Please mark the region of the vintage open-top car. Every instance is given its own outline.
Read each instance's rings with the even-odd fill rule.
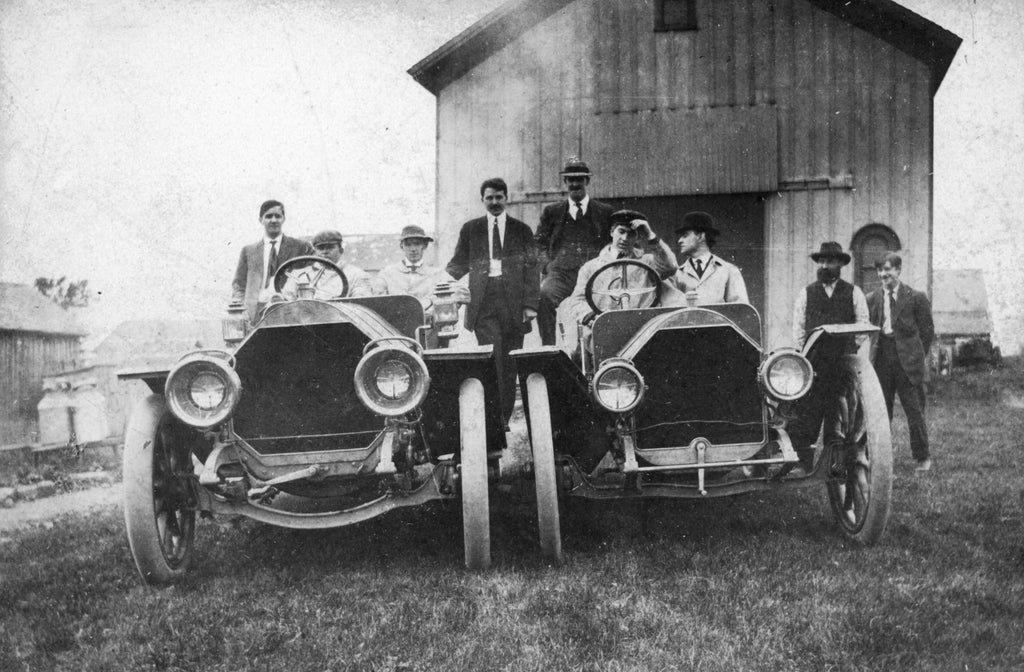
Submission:
[[[366,520],[398,507],[418,505],[431,500],[462,497],[466,566],[480,569],[490,563],[488,482],[495,477],[505,440],[497,397],[495,365],[490,347],[458,348],[430,347],[452,335],[457,306],[439,300],[428,320],[419,299],[406,295],[344,298],[348,283],[341,269],[323,258],[299,257],[282,264],[273,281],[284,297],[264,307],[251,327],[238,308],[225,324],[226,350],[199,350],[185,355],[170,369],[122,372],[121,379],[143,379],[153,392],[136,406],[127,424],[124,454],[125,516],[131,550],[141,576],[149,583],[173,582],[187,570],[193,557],[196,514],[239,514],[273,525],[306,529],[338,527]],[[336,287],[325,297],[322,287]]]
[[[836,521],[843,532],[856,542],[873,543],[882,536],[890,510],[892,459],[888,417],[877,378],[867,359],[848,353],[851,339],[877,330],[870,325],[828,325],[810,333],[802,352],[790,348],[763,352],[760,316],[751,305],[735,303],[696,306],[694,296],[675,306],[658,305],[662,285],[655,271],[638,260],[615,260],[600,268],[588,280],[585,299],[597,315],[589,329],[580,325],[580,346],[573,355],[553,346],[515,351],[530,433],[542,551],[561,559],[560,498],[631,499],[650,497],[714,497],[782,487],[825,484]],[[841,377],[825,418],[825,441],[810,472],[797,477],[798,458],[786,428],[808,396],[822,393],[814,384],[814,369],[835,361]]]

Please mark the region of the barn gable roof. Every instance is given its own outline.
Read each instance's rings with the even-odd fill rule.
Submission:
[[[933,274],[933,296],[932,309],[936,333],[940,335],[983,335],[992,333],[992,323],[989,311],[983,271],[979,269],[961,269],[959,270],[935,270]]]
[[[43,295],[32,286],[5,282],[0,282],[0,330],[4,330],[78,336],[86,334],[86,330],[80,325],[71,311],[62,308]]]
[[[415,80],[435,95],[537,24],[576,0],[509,0],[411,67],[408,72]],[[812,4],[858,27],[927,64],[932,72],[932,94],[937,90],[961,42],[959,37],[891,0],[807,0]]]
[[[101,366],[129,366],[168,365],[187,352],[201,348],[223,348],[222,325],[220,320],[132,320],[121,323],[93,351],[93,364]]]

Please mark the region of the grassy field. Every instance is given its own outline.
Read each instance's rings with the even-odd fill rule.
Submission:
[[[395,513],[359,526],[327,532],[296,532],[250,523],[208,522],[199,525],[197,566],[184,584],[157,592],[141,586],[130,557],[119,512],[59,519],[51,529],[21,531],[0,549],[0,670],[657,670],[1024,670],[1024,451],[1023,371],[1017,367],[936,383],[928,412],[936,469],[925,477],[914,476],[901,415],[895,423],[896,471],[892,520],[882,544],[865,550],[844,542],[833,526],[823,488],[718,500],[575,506],[565,525],[566,564],[551,568],[538,558],[533,505],[528,494],[494,495],[494,568],[482,574],[463,571],[459,508],[438,505]]]

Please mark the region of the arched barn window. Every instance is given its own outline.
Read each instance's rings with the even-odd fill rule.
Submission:
[[[854,235],[850,248],[853,257],[854,271],[854,283],[861,287],[865,295],[882,286],[875,270],[875,262],[888,252],[901,250],[901,244],[897,235],[892,229],[885,225],[877,223],[870,223],[862,228]]]

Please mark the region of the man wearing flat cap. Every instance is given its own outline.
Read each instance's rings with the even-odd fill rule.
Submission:
[[[747,291],[739,268],[712,253],[711,249],[715,244],[720,233],[715,227],[713,218],[706,212],[697,211],[684,214],[682,222],[675,230],[678,246],[683,262],[670,283],[684,294],[695,293],[698,305],[739,302],[749,303]],[[666,298],[663,303],[670,305],[674,302]]]
[[[285,261],[298,256],[313,254],[313,247],[305,241],[282,235],[282,227],[286,216],[283,204],[275,200],[268,200],[261,204],[259,211],[259,221],[264,231],[264,237],[258,242],[244,247],[241,252],[232,285],[232,303],[243,303],[247,317],[252,322],[256,321],[259,311],[267,304],[274,293],[273,278],[277,270]]]
[[[677,269],[675,257],[670,247],[653,232],[644,214],[631,210],[618,210],[611,217],[611,242],[603,248],[595,258],[588,261],[580,268],[574,290],[566,302],[565,313],[573,322],[588,327],[596,315],[586,299],[586,286],[595,272],[603,266],[618,259],[636,259],[653,268],[663,282],[671,278]],[[637,285],[645,281],[646,272],[634,266],[628,270],[630,281],[635,273]]]
[[[568,191],[568,198],[562,202],[544,207],[535,237],[541,268],[544,276],[540,286],[540,301],[537,320],[543,345],[554,345],[556,337],[557,311],[559,304],[569,296],[575,286],[579,270],[586,261],[593,259],[610,240],[610,221],[613,210],[612,206],[590,198],[587,191],[592,173],[587,164],[577,158],[570,158],[560,173]]]
[[[823,242],[818,252],[809,255],[817,265],[817,279],[800,292],[795,305],[793,319],[793,339],[798,347],[802,347],[808,335],[817,327],[829,324],[869,324],[869,312],[865,296],[859,287],[843,280],[840,276],[841,268],[851,262],[851,256],[844,251],[838,242]],[[800,464],[792,472],[796,477],[810,472],[813,465],[813,444],[817,437],[824,418],[833,416],[838,397],[843,355],[857,353],[859,343],[867,342],[865,336],[834,341],[833,350],[820,354],[814,360],[815,376],[812,392],[796,403],[794,420],[787,427],[795,450],[800,458]]]
[[[439,282],[449,282],[453,279],[441,268],[424,262],[424,256],[429,245],[434,239],[427,235],[422,227],[414,225],[403,227],[400,238],[400,248],[404,256],[400,261],[386,265],[373,280],[374,294],[407,294],[415,297],[425,304],[429,303],[435,287]],[[468,289],[466,295],[464,302],[468,302]]]
[[[348,282],[348,297],[363,297],[372,295],[369,274],[358,266],[342,259],[344,253],[343,238],[341,233],[335,230],[324,230],[315,235],[312,243],[317,255],[330,260],[342,270]],[[326,279],[331,277],[338,278],[331,274],[324,277],[327,282],[339,282],[335,280]],[[333,288],[341,290],[340,284]],[[328,288],[323,288],[326,293]]]

